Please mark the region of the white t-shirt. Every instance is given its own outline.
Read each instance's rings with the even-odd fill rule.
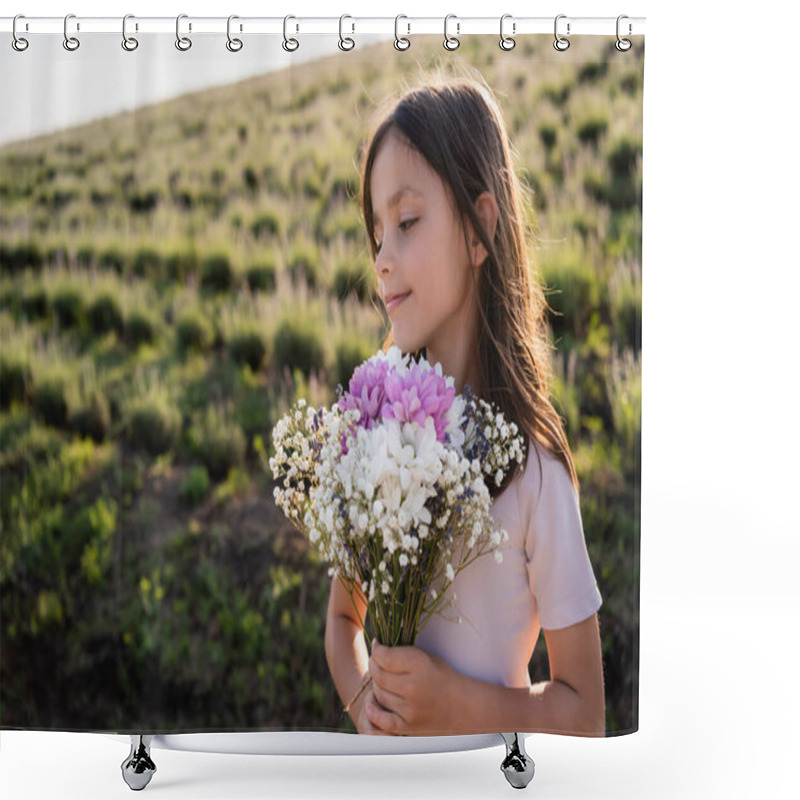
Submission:
[[[455,606],[433,616],[414,643],[424,651],[438,655],[458,671],[476,679],[510,687],[531,686],[528,665],[541,628],[549,630],[567,627],[593,615],[602,603],[586,547],[578,499],[567,470],[559,460],[540,447],[541,471],[534,444],[529,444],[527,464],[494,502],[491,511],[496,526],[507,530],[510,539],[502,545],[503,561],[499,565],[491,553],[481,556],[458,574],[445,593],[445,603],[455,591]],[[543,479],[540,493],[540,473]]]

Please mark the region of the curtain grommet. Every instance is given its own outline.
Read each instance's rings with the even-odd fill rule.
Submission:
[[[128,18],[135,18],[133,14],[127,14],[123,17],[122,30],[122,35],[123,37],[121,45],[126,51],[131,52],[137,49],[139,44],[138,40],[134,37],[128,37],[126,28]]]
[[[16,28],[18,19],[26,17],[20,13],[14,16],[12,28],[13,37],[12,40],[12,46],[16,51],[21,52],[25,51],[29,46],[29,42],[26,38],[18,36]]]
[[[283,30],[283,39],[282,46],[285,51],[290,52],[296,51],[299,47],[299,41],[295,38],[291,38],[287,37],[287,23],[289,19],[296,19],[296,17],[292,15],[288,15],[284,17]]]
[[[554,30],[555,39],[553,45],[556,50],[560,52],[566,51],[570,45],[569,39],[559,36],[558,29],[558,23],[559,19],[568,17],[566,16],[568,15],[560,14],[555,17]],[[570,33],[570,24],[568,21],[567,26],[567,37]]]
[[[445,36],[443,44],[446,50],[453,51],[457,50],[460,45],[460,42],[457,36],[451,38],[448,34],[448,21],[452,18],[456,18],[457,14],[449,14],[445,17],[444,24],[444,34]],[[460,23],[457,22],[456,34],[458,34],[460,27]]]
[[[560,54],[569,49],[569,39],[566,39],[562,36],[558,36],[558,20],[567,18],[567,14],[559,14],[556,18],[555,24],[553,28],[556,37],[553,43],[553,46]],[[567,36],[569,36],[569,21],[567,24]]]
[[[632,42],[628,39],[620,38],[620,21],[623,19],[629,19],[628,15],[621,15],[617,17],[616,26],[616,36],[617,40],[615,44],[616,49],[621,52],[626,52],[632,48]],[[628,35],[630,35],[632,31],[632,27],[630,23],[628,25]]]
[[[180,35],[180,19],[188,17],[188,14],[183,13],[178,15],[176,19],[176,40],[175,45],[178,50],[184,52],[190,49],[192,45],[192,41],[189,37]],[[191,23],[190,25],[190,31],[191,29]]]
[[[347,14],[343,14],[339,20],[339,38],[338,45],[341,50],[347,52],[355,48],[355,41],[349,37],[343,37],[342,25],[345,18],[352,19],[351,15]],[[353,26],[353,32],[355,29],[354,24]]]
[[[409,38],[399,36],[398,27],[399,20],[402,18],[407,19],[407,15],[402,14],[395,16],[394,36],[395,34],[394,45],[395,49],[402,52],[406,50],[411,46],[411,42]],[[410,33],[410,23],[407,23],[408,33]]]
[[[226,48],[231,52],[239,52],[243,48],[243,44],[242,40],[231,36],[231,20],[240,18],[237,15],[229,15],[227,22],[227,35]]]
[[[508,51],[513,50],[516,44],[515,39],[511,36],[506,36],[504,33],[504,21],[513,16],[510,14],[505,14],[501,16],[500,25],[500,37],[499,46],[501,50]],[[515,23],[512,23],[512,34],[517,32]]]
[[[68,22],[69,18],[73,18],[77,16],[73,13],[65,15],[64,22],[64,36],[63,47],[70,52],[77,50],[80,45],[80,41],[75,37],[68,35]]]

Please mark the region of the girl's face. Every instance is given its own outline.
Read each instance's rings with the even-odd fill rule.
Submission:
[[[472,341],[476,315],[476,301],[470,269],[470,261],[462,230],[442,180],[419,153],[390,133],[383,141],[374,162],[370,182],[375,241],[379,247],[375,262],[381,295],[392,325],[394,342],[404,352],[415,352],[427,346],[429,362],[446,361],[455,357],[455,351]]]

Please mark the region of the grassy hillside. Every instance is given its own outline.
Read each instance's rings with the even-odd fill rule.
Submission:
[[[581,482],[584,529],[604,603],[601,614],[610,731],[634,726],[632,663],[636,657],[641,367],[641,156],[643,51],[616,53],[612,37],[576,37],[566,54],[553,51],[551,37],[525,37],[507,54],[489,36],[464,39],[457,53],[444,53],[440,37],[417,37],[409,54],[377,44],[355,60],[340,55],[4,147],[0,152],[0,681],[0,724],[11,726],[79,728],[354,728],[343,719],[324,656],[323,633],[329,582],[327,571],[275,509],[269,468],[271,427],[298,396],[329,404],[356,364],[377,350],[386,332],[358,205],[358,159],[370,110],[405,79],[414,81],[417,64],[466,60],[481,70],[501,101],[525,186],[532,192],[538,235],[531,265],[549,289],[556,381],[552,391],[567,428]],[[549,677],[543,638],[530,667],[534,681]]]

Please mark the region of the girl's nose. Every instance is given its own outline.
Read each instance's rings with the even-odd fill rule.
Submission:
[[[386,275],[391,271],[391,260],[388,256],[385,243],[384,243],[375,258],[374,267],[376,272],[379,277]]]

